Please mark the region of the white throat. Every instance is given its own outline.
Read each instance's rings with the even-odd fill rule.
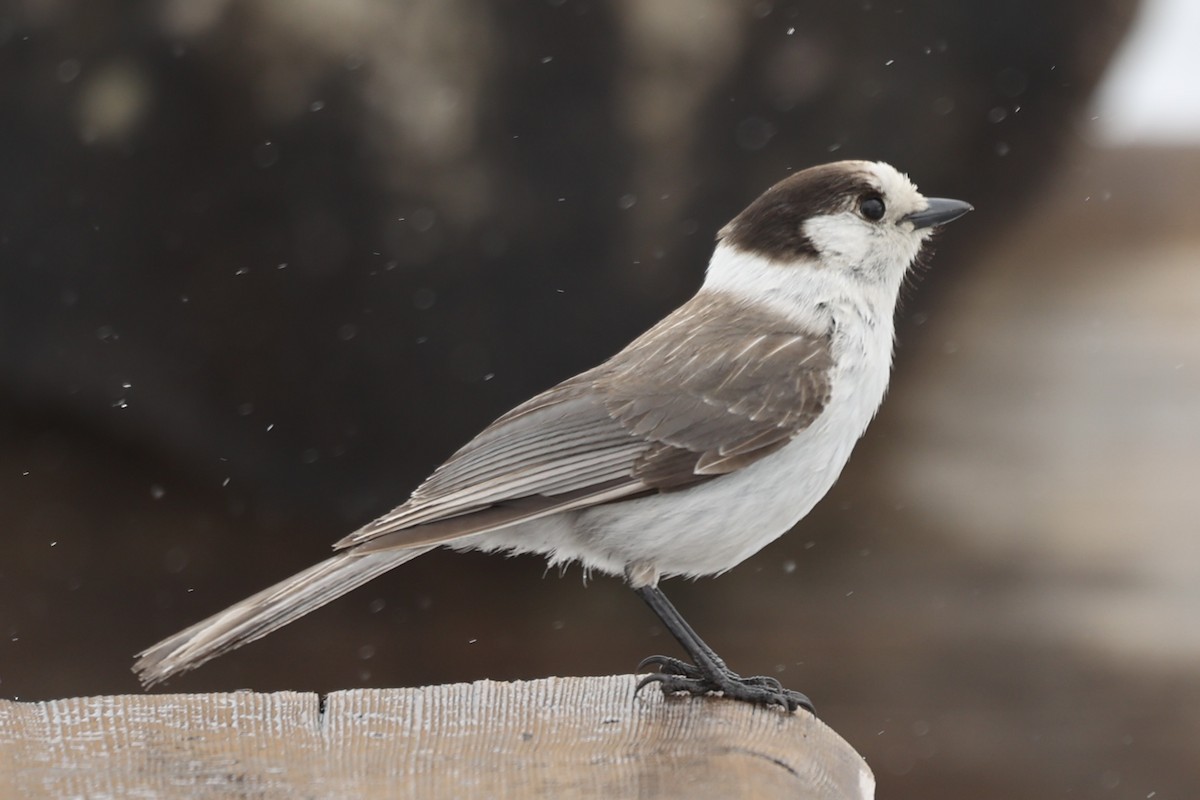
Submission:
[[[842,322],[846,312],[861,319],[873,328],[886,327],[887,345],[890,352],[894,309],[902,278],[900,272],[894,281],[862,281],[843,270],[822,265],[814,259],[783,264],[719,241],[709,264],[702,290],[717,291],[749,303],[764,304],[813,331],[827,332],[835,321]]]

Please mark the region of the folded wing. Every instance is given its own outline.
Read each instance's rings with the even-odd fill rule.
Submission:
[[[828,335],[800,329],[790,320],[758,309],[741,307],[719,295],[703,294],[694,298],[606,363],[556,386],[503,416],[455,454],[415,491],[408,502],[336,543],[338,548],[382,549],[432,544],[556,513],[652,492],[682,489],[741,468],[780,448],[817,418],[828,401],[832,360]]]

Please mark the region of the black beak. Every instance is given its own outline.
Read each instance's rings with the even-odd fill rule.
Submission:
[[[920,229],[947,224],[973,210],[973,206],[966,202],[952,199],[938,198],[929,198],[927,207],[923,210],[906,215],[902,219],[912,223],[915,229]]]

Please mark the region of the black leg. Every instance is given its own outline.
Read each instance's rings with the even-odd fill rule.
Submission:
[[[635,589],[691,658],[693,664],[665,656],[651,656],[641,662],[639,670],[650,665],[657,665],[660,671],[647,676],[640,681],[637,687],[638,692],[650,683],[658,683],[663,693],[686,693],[697,695],[718,692],[729,698],[764,705],[777,705],[792,711],[799,707],[814,712],[812,702],[804,694],[784,689],[776,678],[765,676],[743,678],[730,670],[723,661],[695,632],[656,585]]]

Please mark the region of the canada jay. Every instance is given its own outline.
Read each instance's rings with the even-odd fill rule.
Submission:
[[[140,654],[134,669],[149,686],[259,638],[435,547],[541,553],[554,565],[577,561],[587,570],[623,576],[684,648],[691,662],[655,655],[642,663],[659,667],[638,686],[657,682],[664,693],[710,694],[790,709],[812,706],[803,694],[785,689],[773,677],[739,677],[700,639],[657,587],[661,577],[713,575],[732,568],[796,525],[830,489],[884,397],[892,359],[895,308],[902,281],[932,230],[972,210],[964,201],[924,198],[904,175],[885,163],[844,161],[797,171],[766,191],[722,229],[699,292],[610,359],[538,395],[502,416],[440,466],[402,505],[339,541],[332,557],[168,638]]]

